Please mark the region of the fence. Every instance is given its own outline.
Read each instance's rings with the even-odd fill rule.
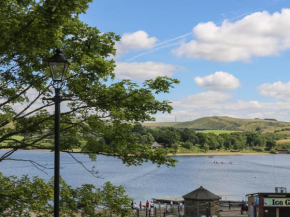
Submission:
[[[141,209],[136,209],[136,216],[139,217],[180,217],[184,215],[184,207],[182,207],[178,205],[174,205],[160,206],[161,205],[149,208],[146,208],[146,207],[140,210]]]

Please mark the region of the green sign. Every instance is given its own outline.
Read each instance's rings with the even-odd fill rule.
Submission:
[[[264,198],[264,207],[290,207],[290,198]]]

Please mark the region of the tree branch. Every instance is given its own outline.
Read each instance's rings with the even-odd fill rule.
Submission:
[[[32,84],[31,84],[15,96],[13,97],[12,97],[6,101],[0,104],[0,108],[7,104],[16,99],[32,87]]]
[[[31,160],[18,159],[10,158],[5,158],[4,160],[16,161],[25,162],[29,162],[36,168],[47,175],[49,174],[44,170],[47,169],[55,169],[50,167],[44,166],[40,164],[35,161]]]
[[[73,156],[71,152],[65,152],[67,153],[78,163],[88,172],[93,176],[96,178],[100,178],[103,179],[102,175],[96,175],[100,172],[96,171],[90,170],[83,164],[84,163],[80,161]]]

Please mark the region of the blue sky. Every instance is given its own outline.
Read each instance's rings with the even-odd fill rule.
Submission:
[[[276,118],[283,121],[290,121],[290,2],[283,0],[205,0],[201,1],[183,0],[148,0],[144,1],[132,0],[97,0],[90,4],[89,10],[80,18],[85,22],[98,28],[103,32],[114,32],[123,37],[116,46],[118,50],[115,59],[117,66],[115,71],[117,79],[129,78],[139,83],[146,79],[164,75],[179,79],[181,83],[169,92],[156,97],[161,100],[170,100],[174,109],[171,114],[156,114],[156,121],[174,121],[176,116],[177,121],[186,121],[206,116],[219,115],[243,118]]]

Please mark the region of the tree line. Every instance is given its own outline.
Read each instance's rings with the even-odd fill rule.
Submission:
[[[207,133],[198,131],[198,132],[193,129],[187,128],[162,127],[156,128],[152,128],[144,127],[140,124],[138,124],[133,127],[132,131],[135,135],[140,143],[146,145],[151,145],[155,141],[161,144],[167,148],[173,148],[176,152],[180,147],[189,150],[199,150],[203,151],[214,150],[230,150],[234,151],[245,150],[251,150],[260,152],[273,150],[276,146],[276,140],[283,138],[284,136],[282,135],[271,133],[250,132],[244,132],[222,133],[218,135],[214,133]]]

